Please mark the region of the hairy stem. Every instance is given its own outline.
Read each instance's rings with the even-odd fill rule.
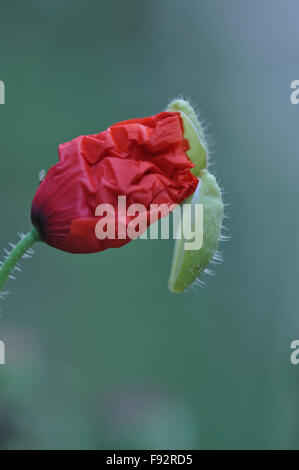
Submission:
[[[30,247],[36,242],[40,240],[39,234],[33,226],[32,229],[23,237],[20,240],[12,249],[8,255],[6,256],[5,260],[2,265],[0,271],[0,292],[1,292],[5,283],[11,274],[12,270]]]

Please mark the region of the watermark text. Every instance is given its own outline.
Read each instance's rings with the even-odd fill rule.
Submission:
[[[299,103],[299,80],[293,80],[291,83],[290,88],[294,90],[291,94],[290,97],[290,99],[291,103],[295,105]]]
[[[4,82],[0,80],[0,104],[5,104],[5,86]]]
[[[0,365],[4,365],[5,363],[5,345],[3,341],[0,341]]]
[[[181,207],[176,204],[151,204],[147,208],[141,204],[132,204],[127,206],[126,196],[118,196],[118,202],[117,207],[107,203],[103,203],[97,206],[94,215],[100,218],[95,227],[95,235],[100,240],[108,239],[113,240],[124,240],[128,238],[132,240],[137,238],[146,239],[158,239],[159,236],[157,223],[160,219],[160,235],[161,239],[169,239],[171,235],[169,214],[172,213],[172,237],[175,239],[184,239],[184,250],[199,250],[203,244],[203,205],[195,203],[185,204]]]

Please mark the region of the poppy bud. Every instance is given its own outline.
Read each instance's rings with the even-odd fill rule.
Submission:
[[[50,169],[38,188],[33,200],[31,212],[32,222],[42,240],[53,247],[72,253],[90,253],[124,245],[132,239],[127,236],[101,239],[97,238],[95,228],[101,217],[96,216],[96,208],[101,204],[108,204],[115,208],[115,217],[118,218],[118,196],[126,196],[126,205],[141,204],[149,211],[151,204],[165,204],[169,206],[179,204],[195,192],[199,179],[190,171],[195,167],[188,156],[189,142],[185,137],[183,118],[180,113],[175,110],[161,113],[150,117],[125,121],[113,125],[103,132],[96,134],[81,136],[59,146],[59,162]]]

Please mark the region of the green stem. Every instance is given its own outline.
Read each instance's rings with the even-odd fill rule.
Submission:
[[[1,267],[0,272],[0,292],[1,292],[5,283],[9,277],[13,269],[17,263],[23,256],[30,247],[36,242],[40,240],[39,234],[33,226],[32,229],[15,245],[11,251],[7,256]]]

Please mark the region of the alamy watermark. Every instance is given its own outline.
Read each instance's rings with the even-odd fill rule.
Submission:
[[[148,209],[144,205],[135,203],[127,206],[126,196],[118,196],[118,203],[116,209],[112,204],[104,203],[98,205],[95,211],[95,216],[101,217],[95,227],[95,234],[98,239],[123,240],[128,238],[132,240],[136,238],[147,239],[158,239],[159,235],[159,226],[154,223],[161,219],[161,232],[160,237],[163,239],[170,239],[171,235],[169,214],[172,213],[172,238],[177,239],[184,239],[184,250],[199,250],[203,244],[203,205],[195,203],[186,203],[181,207],[177,204],[150,204]]]
[[[0,80],[0,104],[5,104],[5,86],[4,82]]]
[[[5,345],[3,341],[0,341],[0,365],[4,365],[5,363]]]
[[[293,351],[290,356],[290,361],[292,365],[298,365],[299,363],[299,340],[293,340],[290,345],[290,347]]]
[[[295,105],[299,103],[299,80],[293,80],[290,85],[290,88],[293,90],[290,95],[290,99],[291,103]]]

